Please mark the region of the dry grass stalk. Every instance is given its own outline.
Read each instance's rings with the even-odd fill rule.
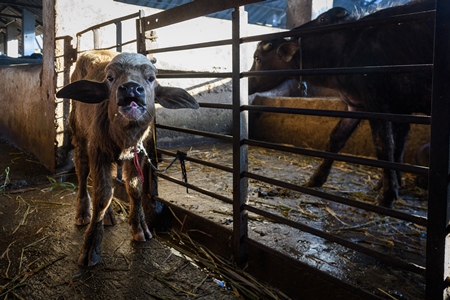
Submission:
[[[0,297],[5,296],[5,300],[8,294],[14,292],[18,288],[22,286],[26,285],[26,280],[31,276],[36,274],[57,262],[67,257],[64,255],[52,261],[36,267],[32,269],[30,267],[40,259],[37,259],[26,266],[25,270],[18,273],[11,281],[0,288]]]
[[[217,278],[227,283],[229,289],[238,297],[249,299],[290,299],[287,296],[266,286],[243,270],[239,269],[230,262],[216,255],[208,249],[191,239],[191,238],[188,234],[173,230],[172,229],[169,233],[176,243],[168,245],[188,257],[202,269],[206,269],[210,274],[209,276]]]

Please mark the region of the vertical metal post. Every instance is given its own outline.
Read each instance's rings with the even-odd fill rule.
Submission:
[[[94,49],[99,49],[99,29],[97,28],[95,29],[93,29],[93,35]]]
[[[121,51],[122,53],[122,23],[123,22],[119,21],[115,23],[116,27],[116,51],[120,53]]]
[[[232,89],[233,123],[233,241],[235,260],[238,265],[244,265],[248,260],[247,246],[245,239],[248,235],[248,212],[242,207],[247,202],[248,194],[248,178],[243,176],[243,172],[248,171],[248,145],[243,145],[243,140],[248,138],[248,111],[241,111],[241,106],[248,103],[248,85],[246,79],[241,79],[241,61],[243,58],[241,54],[241,44],[240,42],[241,32],[247,23],[247,14],[244,10],[244,7],[236,7],[232,14]]]
[[[449,120],[450,112],[450,90],[447,85],[450,73],[450,4],[448,0],[436,0],[436,18],[434,56],[431,132],[430,151],[430,170],[428,212],[426,265],[426,299],[443,299],[445,286],[444,281],[445,274],[448,270],[445,259],[447,228],[449,223],[450,201],[449,177],[450,169],[450,124]]]
[[[137,49],[137,53],[142,53],[140,54],[146,55],[146,51],[145,34],[145,28],[144,23],[143,25],[145,15],[143,10],[140,10],[140,15],[138,19],[136,21],[136,37]]]
[[[22,11],[22,55],[24,56],[33,54],[35,51],[35,18],[34,14],[30,11],[24,8]]]

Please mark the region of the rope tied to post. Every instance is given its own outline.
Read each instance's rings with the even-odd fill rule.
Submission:
[[[140,178],[143,183],[144,181],[144,177],[141,166],[140,167],[138,153],[142,152],[146,158],[151,167],[154,172],[158,173],[162,173],[167,171],[175,162],[178,159],[180,163],[182,174],[183,182],[188,183],[187,177],[187,173],[185,165],[185,159],[187,155],[186,153],[179,150],[177,150],[177,154],[169,164],[168,166],[163,169],[158,169],[152,162],[141,140],[141,142],[138,145],[134,147],[134,164]],[[186,186],[186,191],[188,194],[188,189]]]

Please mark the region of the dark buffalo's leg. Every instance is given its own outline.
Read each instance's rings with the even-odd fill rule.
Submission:
[[[92,218],[89,226],[87,229],[84,242],[78,262],[79,265],[95,266],[100,260],[101,248],[101,244],[103,236],[103,222],[104,216],[110,205],[113,195],[113,189],[111,179],[111,171],[110,167],[112,162],[108,160],[107,155],[105,155],[99,151],[91,150],[90,163],[91,174],[93,180],[92,184],[93,190],[93,207]]]
[[[410,124],[408,123],[393,123],[394,143],[395,148],[394,151],[394,161],[400,163],[404,162],[403,161],[403,157],[406,143],[407,139],[410,129]],[[401,171],[396,170],[398,185],[402,187],[402,175]]]
[[[355,130],[360,122],[360,119],[346,118],[342,118],[337,124],[333,130],[331,134],[328,142],[326,148],[326,152],[338,153],[345,145],[347,141]],[[306,186],[313,187],[319,187],[323,185],[326,181],[331,169],[334,160],[330,159],[324,159],[320,166],[316,170],[307,183]]]
[[[146,223],[145,218],[144,212],[142,204],[143,188],[142,180],[139,175],[138,171],[134,165],[133,161],[125,161],[123,167],[124,177],[127,193],[129,197],[130,205],[130,211],[129,222],[130,222],[133,239],[136,241],[145,241],[152,238],[152,235]],[[140,165],[142,166],[142,162],[145,157],[141,152],[139,158]]]
[[[371,120],[370,123],[372,131],[372,135],[378,160],[393,162],[394,160],[394,137],[392,127],[392,123],[378,120]],[[382,181],[383,195],[379,202],[380,205],[387,207],[391,207],[393,202],[398,196],[398,180],[396,171],[385,168],[383,171]]]
[[[399,163],[403,163],[403,158],[406,142],[410,128],[409,123],[392,123],[392,127],[394,147],[394,152],[393,161]],[[402,172],[396,169],[396,179],[399,187],[403,185],[402,178]],[[383,178],[374,189],[377,190],[381,189],[383,185]]]

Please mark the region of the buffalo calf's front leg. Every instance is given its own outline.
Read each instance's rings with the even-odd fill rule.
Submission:
[[[100,261],[101,249],[101,244],[103,236],[103,223],[105,214],[109,208],[112,199],[113,193],[111,178],[110,164],[107,162],[102,162],[102,156],[98,156],[93,158],[90,163],[91,170],[93,193],[93,203],[92,218],[89,226],[86,232],[84,242],[78,262],[81,265],[90,266],[94,266]]]
[[[103,220],[98,222],[91,222],[86,232],[84,244],[80,255],[78,260],[78,264],[82,266],[94,266],[100,261],[101,257],[101,244],[103,236]]]
[[[128,161],[124,163],[123,169],[125,177],[125,181],[127,193],[129,197],[130,203],[130,211],[129,222],[130,222],[133,239],[136,241],[145,241],[152,238],[152,235],[150,231],[146,222],[142,204],[143,185],[142,178],[139,177],[139,173],[134,164]],[[141,154],[140,161],[142,163],[143,158]]]

